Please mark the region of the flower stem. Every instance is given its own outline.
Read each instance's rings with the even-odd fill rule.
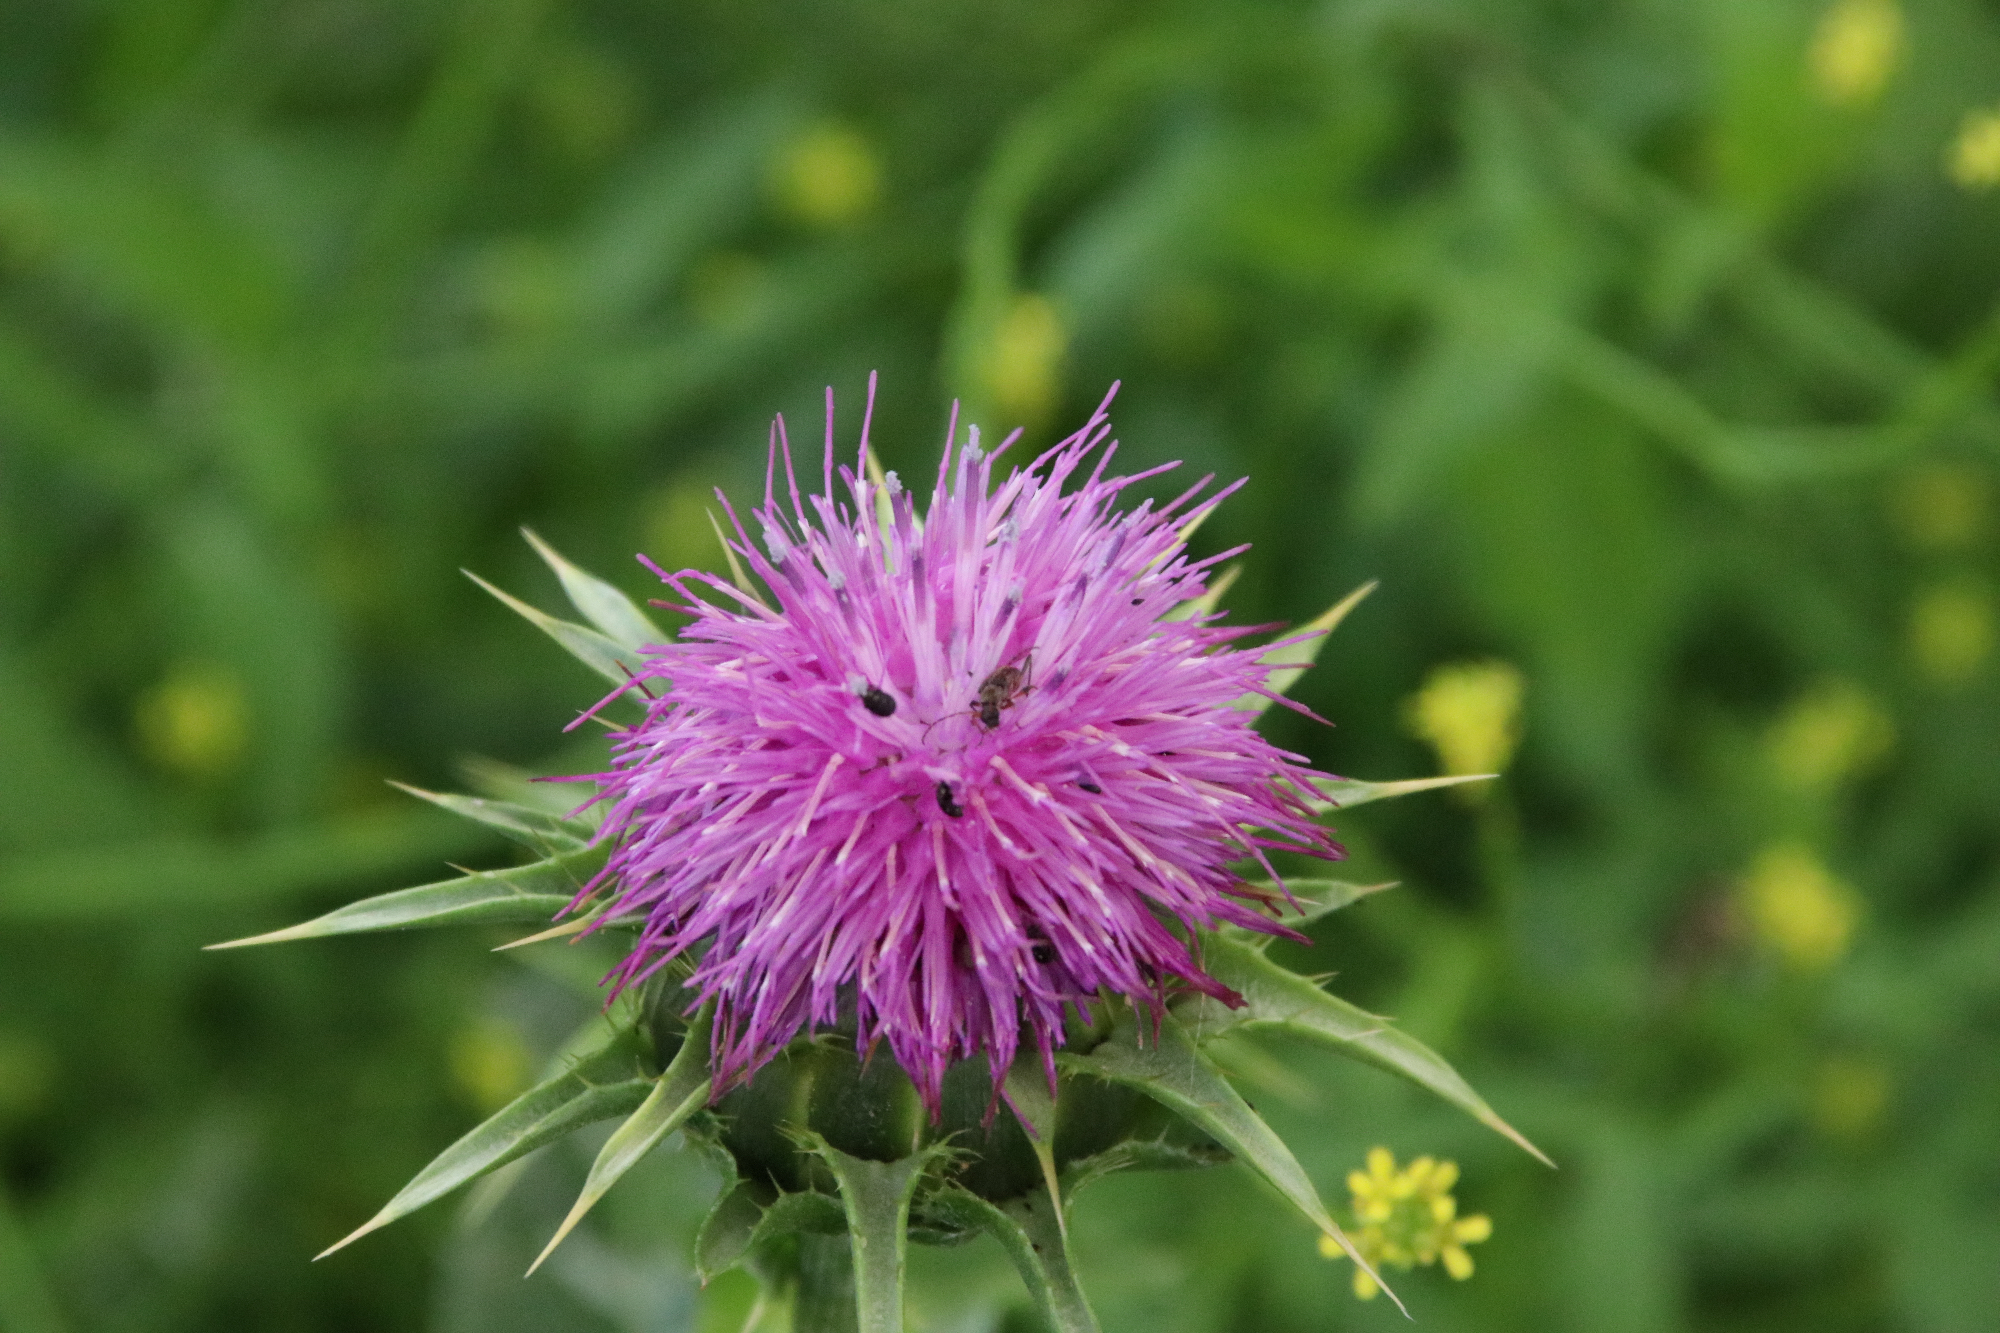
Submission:
[[[803,1233],[798,1236],[799,1252],[797,1285],[793,1316],[793,1333],[858,1333],[857,1311],[851,1241],[846,1235],[823,1235]]]

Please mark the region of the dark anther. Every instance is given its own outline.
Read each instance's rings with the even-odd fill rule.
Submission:
[[[1052,964],[1056,958],[1056,953],[1052,945],[1046,942],[1038,942],[1031,947],[1031,955],[1035,963],[1042,965]]]
[[[954,819],[963,817],[964,811],[954,799],[949,782],[939,781],[936,791],[939,807],[944,814]]]
[[[1083,790],[1092,794],[1102,795],[1102,787],[1093,782],[1085,780],[1079,780],[1077,785]]]
[[[887,717],[893,715],[896,710],[896,702],[889,694],[879,688],[871,686],[860,696],[865,708],[877,717]]]
[[[1131,602],[1132,606],[1139,606],[1143,604],[1144,598],[1133,598]]]

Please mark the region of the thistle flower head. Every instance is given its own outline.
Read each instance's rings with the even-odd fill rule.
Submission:
[[[1211,561],[1186,558],[1183,530],[1229,492],[1199,499],[1207,480],[1165,506],[1117,507],[1135,477],[1109,477],[1108,398],[1082,430],[1002,480],[974,430],[962,447],[948,446],[924,507],[894,476],[870,480],[865,423],[855,466],[835,468],[831,394],[820,493],[802,497],[781,421],[775,428],[765,499],[730,545],[770,596],[694,570],[662,575],[694,619],[675,642],[650,649],[639,681],[654,690],[644,720],[614,737],[614,769],[600,776],[611,900],[604,918],[642,916],[638,942],[613,977],[625,987],[683,959],[694,1004],[713,1003],[716,1088],[742,1080],[802,1032],[839,1025],[867,1052],[884,1042],[935,1113],[949,1063],[984,1054],[998,1083],[1026,1041],[1051,1075],[1066,1013],[1107,992],[1158,1013],[1176,987],[1237,999],[1203,971],[1188,932],[1221,924],[1281,930],[1240,885],[1231,863],[1278,848],[1330,858],[1341,854],[1301,796],[1310,771],[1255,733],[1238,700],[1271,690],[1258,654],[1230,646],[1249,631],[1171,612],[1202,593]]]

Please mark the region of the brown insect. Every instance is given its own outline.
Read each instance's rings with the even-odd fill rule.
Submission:
[[[1001,711],[1012,707],[1017,698],[1031,690],[1032,653],[1022,667],[1004,666],[992,673],[980,686],[977,697],[970,710],[987,730],[998,728]]]

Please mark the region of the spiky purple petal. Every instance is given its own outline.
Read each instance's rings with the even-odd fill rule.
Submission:
[[[644,915],[641,939],[613,977],[628,986],[678,957],[692,962],[695,1002],[716,1002],[714,1057],[719,1090],[749,1075],[803,1030],[850,1022],[863,1049],[884,1041],[935,1113],[946,1066],[983,1052],[999,1079],[1025,1036],[1049,1064],[1063,1039],[1063,1010],[1108,990],[1157,1011],[1173,985],[1236,998],[1202,971],[1186,932],[1226,922],[1274,931],[1270,918],[1242,900],[1230,863],[1275,847],[1333,859],[1341,853],[1298,795],[1310,770],[1263,739],[1233,702],[1264,685],[1271,669],[1229,645],[1249,630],[1163,615],[1201,592],[1210,561],[1188,562],[1179,531],[1229,490],[1195,503],[1205,481],[1167,506],[1112,507],[1136,477],[1108,478],[1108,396],[1083,429],[993,488],[993,456],[949,443],[925,513],[893,477],[872,484],[862,462],[834,470],[830,397],[822,494],[802,498],[779,423],[755,542],[736,519],[735,549],[769,590],[776,609],[699,570],[663,575],[695,617],[676,642],[649,651],[642,678],[663,688],[642,722],[615,737],[615,768],[600,778],[615,916]],[[774,498],[782,466],[790,509]]]

